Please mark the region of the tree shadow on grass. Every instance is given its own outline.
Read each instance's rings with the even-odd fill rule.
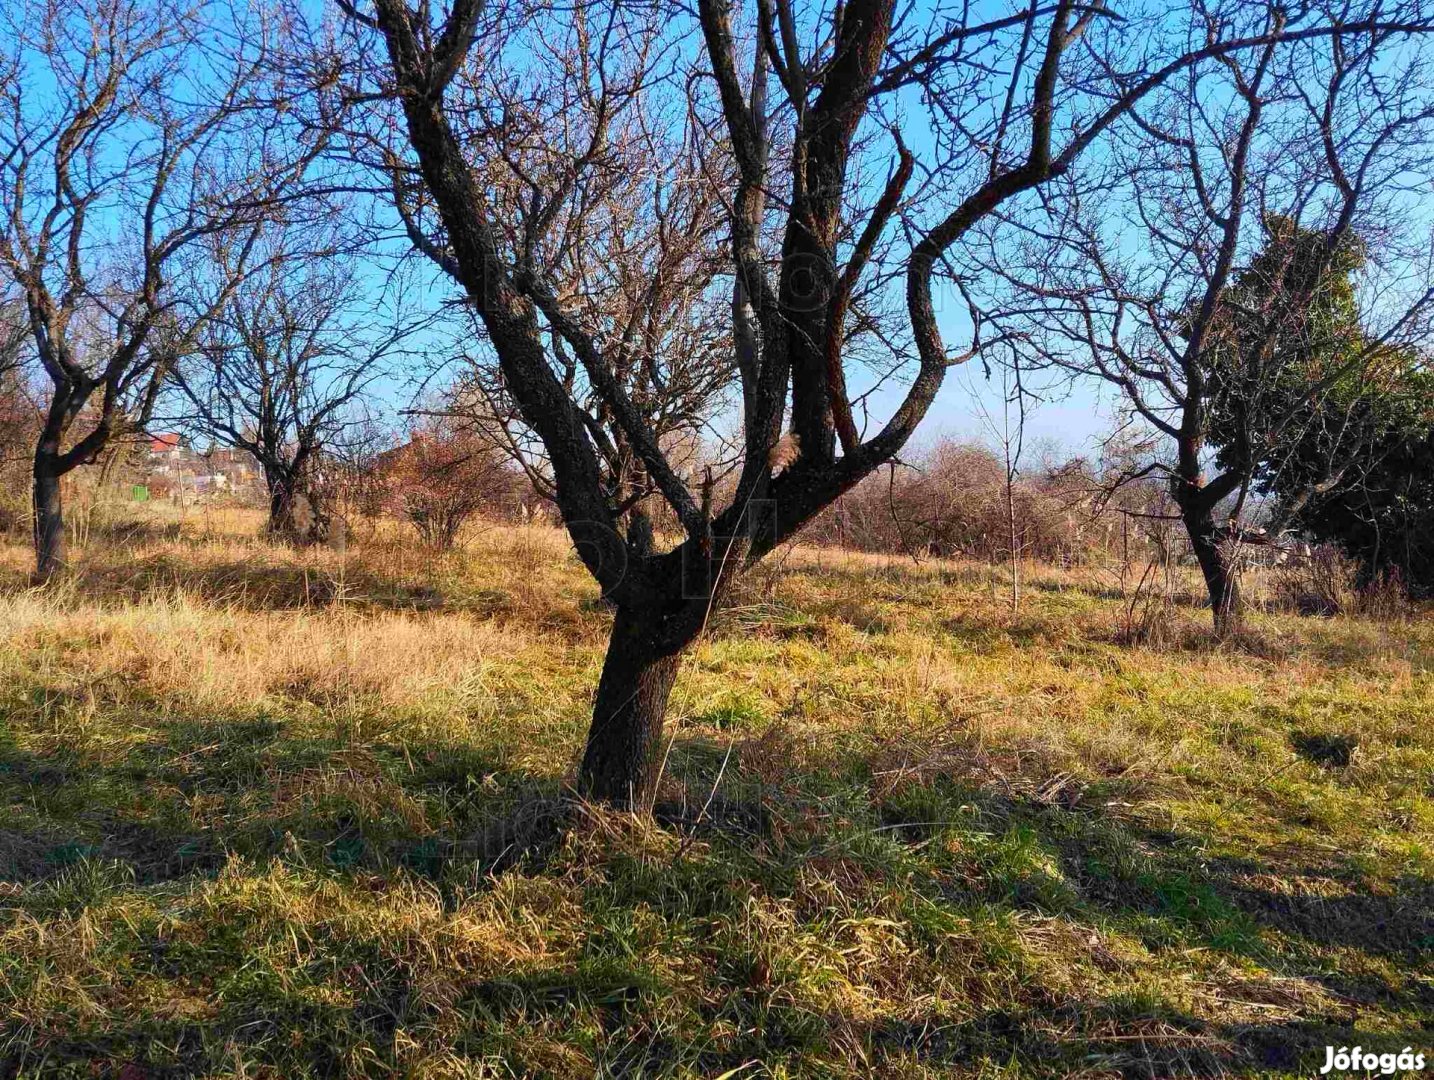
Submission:
[[[1319,946],[1350,949],[1405,964],[1434,956],[1434,881],[1406,874],[1393,881],[1387,893],[1360,889],[1360,882],[1332,878],[1327,868],[1311,866],[1284,866],[1277,870],[1250,859],[1222,858],[1209,861],[1205,870],[1221,896],[1269,929]],[[1422,1001],[1434,1012],[1434,984],[1422,987]],[[1342,992],[1361,999],[1354,986],[1346,986]]]
[[[1409,872],[1384,882],[1295,857],[1210,858],[1203,837],[1169,828],[1158,828],[1120,809],[1132,798],[1118,777],[1082,788],[1052,783],[1027,789],[944,774],[879,794],[861,754],[838,752],[827,765],[831,784],[797,797],[810,800],[809,809],[765,802],[771,791],[743,776],[742,743],[734,751],[709,739],[689,738],[671,756],[676,774],[695,795],[671,823],[707,836],[726,832],[731,845],[765,843],[774,825],[816,813],[843,824],[833,836],[812,838],[813,850],[867,858],[873,844],[898,844],[932,873],[941,901],[1075,919],[1133,936],[1152,950],[1208,950],[1324,987],[1352,1005],[1359,1003],[1434,1012],[1434,885],[1428,877]],[[704,798],[721,813],[701,814]]]
[[[329,606],[341,603],[379,610],[429,611],[449,607],[449,599],[433,586],[403,582],[374,572],[366,566],[318,567],[237,561],[197,565],[178,556],[162,555],[115,567],[87,567],[77,573],[76,588],[85,595],[111,602],[134,602],[173,590],[195,595],[211,604],[249,610],[288,610]],[[503,598],[496,595],[475,601],[480,611],[485,603],[496,613]]]
[[[545,966],[475,982],[450,1005],[457,1017],[446,1024],[444,1055],[448,1062],[502,1062],[516,1075],[546,1074],[549,1040],[524,1037],[536,1032],[580,1031],[595,1076],[730,1075],[761,1061],[771,1071],[816,1068],[819,1075],[870,1075],[869,1070],[935,1069],[968,1076],[1011,1071],[1030,1077],[1120,1077],[1124,1080],[1162,1080],[1169,1077],[1314,1075],[1325,1059],[1324,1047],[1360,1046],[1375,1054],[1427,1047],[1428,1029],[1376,1030],[1315,1020],[1268,1024],[1215,1024],[1168,1008],[1134,1010],[1120,999],[1099,997],[982,1009],[964,1020],[936,1014],[873,1022],[838,1012],[824,1015],[786,1006],[736,986],[706,1004],[706,1011],[724,1024],[698,1038],[684,1038],[653,1023],[665,998],[679,990],[660,975],[631,966],[582,962]],[[411,973],[396,967],[375,973],[357,1005],[326,1004],[299,996],[238,999],[203,1024],[115,1016],[102,1025],[47,1040],[42,1053],[47,1062],[138,1062],[147,1080],[196,1076],[207,1064],[230,1061],[249,1047],[258,1061],[284,1046],[284,1064],[310,1075],[348,1075],[343,1064],[356,1051],[379,1068],[396,1068],[395,1033],[421,1031],[432,1015]],[[854,1058],[846,1071],[831,1065],[833,1035]],[[0,1075],[14,1075],[29,1062],[16,1056],[7,1074],[0,1058]]]
[[[1051,581],[1039,578],[1030,578],[1023,582],[1023,587],[1031,591],[1048,595],[1074,594],[1097,600],[1129,604],[1134,597],[1135,583],[1138,578],[1138,572],[1133,578],[1130,587],[1123,589],[1118,585],[1103,585],[1078,582]],[[1208,600],[1191,590],[1181,588],[1173,592],[1170,597],[1171,603],[1176,607],[1195,609],[1208,606]]]
[[[859,752],[836,752],[829,766],[773,783],[744,769],[744,749],[693,736],[675,746],[668,780],[680,790],[657,810],[659,823],[683,839],[666,847],[626,843],[611,819],[582,837],[583,863],[561,868],[585,929],[579,953],[561,960],[520,949],[502,974],[442,970],[455,989],[432,999],[411,959],[375,955],[342,1011],[246,974],[250,956],[241,934],[211,978],[225,989],[201,1039],[178,1039],[180,1065],[143,1057],[148,1076],[193,1075],[218,1067],[217,1048],[321,1071],[366,1046],[396,1068],[395,1032],[424,1030],[440,1007],[454,1052],[524,1063],[518,1031],[572,1035],[607,1073],[723,1072],[753,1060],[798,1066],[858,1047],[866,1063],[958,1068],[1018,1064],[1026,1075],[1256,1075],[1319,1067],[1325,1044],[1391,1050],[1428,1042],[1428,1030],[1362,1027],[1355,1005],[1393,1006],[1396,1017],[1430,1009],[1428,987],[1335,968],[1330,949],[1352,950],[1412,971],[1425,962],[1434,892],[1422,878],[1398,881],[1393,896],[1298,891],[1317,868],[1202,858],[1199,837],[1148,827],[1111,809],[1119,787],[1067,798],[943,776],[881,793]],[[456,904],[512,867],[523,881],[542,877],[565,829],[585,828],[553,780],[508,767],[500,753],[465,745],[367,746],[288,736],[281,720],[159,723],[153,740],[111,755],[35,754],[0,745],[0,796],[30,808],[3,855],[4,875],[25,890],[86,899],[73,866],[118,861],[132,885],[212,876],[231,854],[255,861],[296,861],[336,882],[364,890],[374,874],[419,877]],[[962,970],[992,981],[958,1013],[881,1017],[800,1008],[782,980],[800,980],[801,970],[776,972],[717,937],[763,897],[789,913],[800,936],[827,934],[829,916],[807,910],[811,878],[849,862],[871,897],[906,896],[964,919],[977,911],[1017,929],[1039,919],[1080,928],[1074,940],[1116,933],[1141,940],[1153,957],[1223,956],[1209,977],[1256,962],[1285,979],[1324,986],[1339,994],[1285,1002],[1283,1021],[1245,1025],[1195,1016],[1150,994],[1047,989],[1010,973],[972,930]],[[167,1021],[118,1013],[84,1033],[49,1038],[43,1050],[59,1060],[146,1055]],[[178,947],[156,940],[136,965],[169,978],[197,978]],[[679,998],[699,1029],[729,1033],[700,1043],[661,1026]],[[321,936],[305,954],[317,985],[329,967],[356,963],[324,951],[347,946]],[[660,926],[691,955],[670,969],[642,936]],[[927,945],[913,920],[904,930],[910,949],[949,949],[939,925]],[[212,807],[202,827],[182,811],[199,799]],[[1101,966],[1098,943],[1083,960]]]
[[[0,740],[0,800],[16,808],[8,828],[0,829],[0,880],[23,885],[60,876],[79,863],[114,864],[139,885],[217,872],[231,856],[249,859],[298,858],[339,870],[382,870],[400,867],[433,878],[458,859],[503,865],[556,826],[548,809],[556,797],[556,783],[510,772],[500,751],[460,744],[430,743],[416,750],[400,743],[355,747],[340,737],[295,737],[281,720],[262,718],[230,721],[175,718],[153,726],[153,738],[127,747],[121,756],[60,746],[47,753],[30,752]]]
[[[1016,796],[958,785],[948,797],[975,808],[980,832],[999,834],[1011,850],[988,856],[948,893],[954,899],[977,899],[1105,925],[1143,941],[1151,951],[1201,949],[1221,953],[1238,962],[1253,961],[1277,973],[1331,990],[1347,1009],[1367,1005],[1434,1015],[1434,983],[1428,979],[1434,954],[1434,880],[1408,873],[1378,886],[1352,874],[1337,876],[1327,867],[1287,860],[1206,857],[1201,837],[1165,828],[1155,828],[1101,807],[1114,792],[1096,792],[1089,802],[1063,805],[1027,795]],[[886,821],[900,822],[904,812],[900,805],[885,809]],[[925,842],[930,832],[904,833],[910,842]],[[915,816],[930,816],[918,800]],[[1021,851],[1035,855],[1021,865]]]
[[[1171,1009],[1144,1007],[1137,1012],[1121,1000],[1096,998],[1032,1009],[994,1009],[956,1023],[934,1017],[872,1025],[867,1035],[869,1050],[878,1061],[912,1060],[931,1066],[985,1063],[1000,1067],[1020,1063],[1023,1076],[1117,1075],[1128,1080],[1161,1080],[1168,1077],[1267,1076],[1271,1074],[1312,1075],[1325,1063],[1325,1047],[1363,1047],[1367,1052],[1398,1054],[1409,1047],[1418,1052],[1427,1045],[1429,1030],[1414,1026],[1401,1030],[1375,1031],[1320,1019],[1257,1024],[1215,1023]]]

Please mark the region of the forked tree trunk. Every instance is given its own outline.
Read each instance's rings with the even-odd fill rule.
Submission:
[[[1186,522],[1193,549],[1202,572],[1211,604],[1214,627],[1217,636],[1223,639],[1239,631],[1242,616],[1238,574],[1233,564],[1228,548],[1220,542],[1219,534],[1211,517]]]
[[[66,560],[66,548],[61,489],[61,473],[47,457],[37,454],[33,474],[33,496],[34,542],[36,558],[36,581],[43,583],[51,578],[64,567]]]
[[[580,791],[589,798],[621,807],[642,810],[650,806],[659,775],[663,726],[668,701],[680,664],[682,649],[659,643],[661,620],[651,612],[618,607],[596,696],[592,720],[578,779]]]

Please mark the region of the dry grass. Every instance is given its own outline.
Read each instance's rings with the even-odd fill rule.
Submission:
[[[382,526],[361,535],[345,555],[273,548],[246,514],[212,514],[94,535],[71,579],[30,591],[23,545],[0,548],[0,957],[0,1075],[126,1076],[890,1075],[1033,1076],[1309,1075],[1327,1044],[1430,1049],[1434,996],[1433,625],[1419,614],[1396,622],[1258,615],[1246,640],[1217,646],[1183,585],[1147,644],[1134,643],[1117,574],[1032,568],[1022,610],[1007,609],[998,569],[795,549],[755,573],[687,661],[677,689],[660,821],[639,823],[560,799],[578,752],[609,618],[560,534],[540,528],[490,528],[453,555],[427,556]]]

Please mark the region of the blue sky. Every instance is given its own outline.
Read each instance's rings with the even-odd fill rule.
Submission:
[[[1112,395],[1092,379],[1074,382],[1063,380],[1044,385],[1034,384],[1035,400],[1028,399],[1025,428],[1028,446],[1040,442],[1056,445],[1072,455],[1094,455],[1101,437],[1113,430],[1116,416]],[[993,370],[988,380],[978,357],[949,370],[939,393],[916,436],[917,444],[927,444],[947,437],[991,443],[995,440],[986,416],[1000,420],[1004,393],[999,370]],[[907,373],[874,396],[871,431],[891,412],[904,393],[911,373]],[[951,329],[947,344],[958,344],[962,339]]]

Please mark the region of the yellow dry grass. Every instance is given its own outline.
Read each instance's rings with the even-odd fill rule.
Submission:
[[[686,660],[674,699],[659,821],[645,823],[563,803],[559,796],[579,751],[609,618],[561,533],[544,527],[488,526],[452,555],[423,553],[390,523],[362,528],[344,553],[271,546],[251,513],[193,513],[94,532],[65,581],[31,590],[23,544],[0,548],[0,787],[10,814],[0,845],[0,1062],[16,1075],[413,1075],[1142,1075],[1307,1073],[1327,1041],[1399,1048],[1420,1038],[1434,1001],[1433,627],[1418,611],[1395,622],[1261,613],[1238,643],[1212,642],[1186,584],[1140,627],[1116,570],[1028,567],[1024,603],[1010,611],[1000,568],[792,548],[753,573]],[[1350,761],[1332,765],[1320,748],[1349,745]]]

